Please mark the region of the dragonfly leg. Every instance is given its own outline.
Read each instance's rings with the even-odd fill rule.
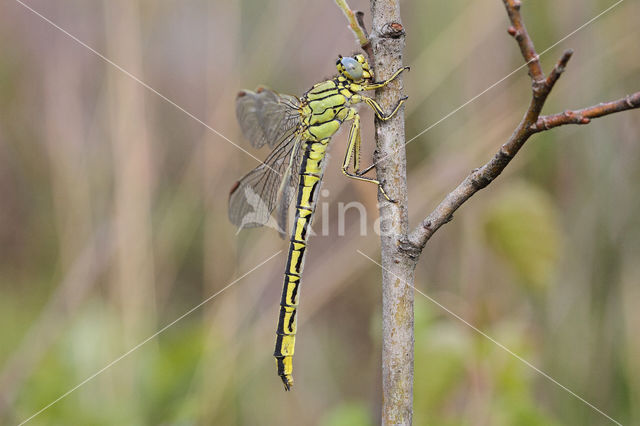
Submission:
[[[363,170],[359,171],[357,170],[355,171],[357,175],[361,176],[365,174],[375,167],[376,165],[374,162],[373,164],[369,166]]]
[[[362,101],[366,103],[373,109],[375,114],[380,120],[384,121],[388,120],[394,116],[405,101],[408,97],[406,96],[402,97],[398,102],[392,111],[392,112],[387,115],[385,115],[381,107],[374,99],[367,97],[363,96]]]
[[[389,202],[396,202],[391,199],[384,189],[380,181],[369,177],[361,176],[361,173],[356,170],[354,174],[348,170],[353,155],[355,164],[355,158],[360,154],[355,152],[356,147],[359,147],[361,139],[360,132],[360,116],[354,110],[352,114],[353,123],[350,130],[347,150],[342,167],[342,171],[347,177],[366,182],[370,182],[376,184],[383,195]],[[366,171],[370,170],[373,166],[367,169]]]
[[[359,171],[360,165],[361,143],[361,137],[359,123],[360,118],[358,114],[356,114],[356,118],[354,118],[354,124],[357,118],[358,121],[357,137],[355,139],[353,149],[353,159],[354,173],[357,175],[362,175]]]
[[[374,82],[368,85],[363,85],[363,90],[373,90],[384,87],[399,76],[402,72],[406,70],[410,70],[410,68],[408,67],[403,67],[399,69],[389,78],[381,82]]]

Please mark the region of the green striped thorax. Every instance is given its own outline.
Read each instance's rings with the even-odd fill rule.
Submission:
[[[332,136],[352,112],[349,105],[361,102],[361,98],[357,93],[364,90],[364,86],[373,79],[373,74],[364,56],[358,53],[352,57],[339,57],[336,63],[339,75],[333,79],[315,85],[303,96],[301,112],[302,122],[307,129],[303,139],[319,141]]]

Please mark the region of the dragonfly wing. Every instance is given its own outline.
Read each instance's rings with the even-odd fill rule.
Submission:
[[[229,220],[240,229],[250,227],[268,226],[277,229],[281,235],[286,231],[286,212],[292,197],[292,187],[295,187],[298,181],[298,173],[301,160],[300,140],[298,132],[293,132],[283,139],[264,162],[246,175],[235,185],[231,192],[229,202]],[[278,220],[274,219],[271,214],[278,207]],[[284,221],[280,218],[285,215]]]
[[[288,220],[289,206],[296,195],[299,181],[299,176],[300,166],[302,162],[304,150],[299,147],[291,158],[291,167],[288,168],[285,174],[282,184],[282,193],[279,198],[278,206],[276,212],[278,228],[281,238],[285,239],[286,235],[284,232],[288,229]]]
[[[265,88],[258,88],[255,92],[246,90],[239,93],[236,100],[236,115],[244,137],[248,139],[254,147],[259,148],[266,144],[273,148],[288,134],[298,128],[300,121],[300,101],[295,96],[282,95]]]

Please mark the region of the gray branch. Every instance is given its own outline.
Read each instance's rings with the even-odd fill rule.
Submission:
[[[414,361],[414,321],[413,306],[414,296],[412,287],[414,283],[414,262],[399,251],[398,243],[399,237],[408,233],[408,224],[404,111],[400,110],[396,116],[385,122],[375,120],[377,149],[374,157],[378,179],[394,202],[389,202],[379,194],[379,207],[381,223],[382,301],[383,318],[382,331],[382,368],[383,390],[382,425],[410,425],[412,420]],[[371,6],[373,27],[370,39],[373,53],[372,64],[378,81],[386,79],[403,66],[404,30],[401,22],[399,1],[371,0]],[[376,99],[385,111],[390,111],[398,100],[404,96],[401,76],[386,87],[376,92]]]

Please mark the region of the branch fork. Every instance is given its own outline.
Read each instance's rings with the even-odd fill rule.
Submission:
[[[488,185],[499,176],[519,150],[532,135],[567,124],[586,125],[596,118],[610,114],[640,107],[640,91],[620,99],[577,110],[567,110],[561,113],[549,115],[540,115],[546,100],[560,77],[564,72],[573,53],[571,49],[565,51],[547,77],[543,71],[534,44],[526,29],[520,10],[522,3],[518,0],[503,0],[510,22],[507,32],[516,40],[526,64],[532,83],[532,100],[522,120],[518,125],[511,136],[488,163],[473,171],[451,192],[442,201],[408,236],[402,238],[400,249],[413,259],[416,252],[421,252],[427,242],[440,227],[449,222],[454,212],[474,194]]]

